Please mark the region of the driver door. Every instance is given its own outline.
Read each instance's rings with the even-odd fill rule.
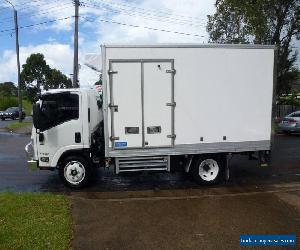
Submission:
[[[41,166],[45,166],[56,167],[51,165],[51,162],[54,157],[67,149],[76,149],[83,148],[83,140],[82,136],[83,132],[82,119],[78,118],[82,116],[81,104],[80,106],[82,95],[76,92],[72,93],[68,92],[70,94],[52,94],[45,98],[44,102],[48,100],[50,102],[56,102],[51,107],[47,107],[48,117],[44,117],[45,121],[44,121],[46,129],[37,130],[37,142],[39,145],[38,155]]]

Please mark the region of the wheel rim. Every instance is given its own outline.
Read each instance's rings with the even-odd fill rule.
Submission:
[[[71,161],[65,166],[64,171],[64,176],[66,180],[70,183],[74,185],[77,185],[81,183],[85,177],[85,168],[83,164],[81,162],[77,161]]]
[[[211,181],[215,180],[219,172],[219,168],[218,164],[215,160],[211,159],[207,159],[203,161],[202,161],[199,166],[199,175],[203,180],[207,181]]]

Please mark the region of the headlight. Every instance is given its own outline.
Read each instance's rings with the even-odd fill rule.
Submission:
[[[34,156],[34,151],[32,139],[30,143],[28,143],[25,147],[25,153],[26,151],[27,158],[31,158],[31,160]]]

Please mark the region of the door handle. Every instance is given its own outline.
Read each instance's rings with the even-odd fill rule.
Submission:
[[[75,135],[75,143],[80,143],[81,141],[81,133],[80,132],[76,132]]]
[[[41,142],[41,144],[44,140],[44,134],[41,132],[39,132],[39,142]]]

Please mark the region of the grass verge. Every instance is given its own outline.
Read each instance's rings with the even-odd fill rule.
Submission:
[[[46,193],[20,193],[4,192],[0,194],[0,249],[70,249],[71,234],[71,218],[69,210],[69,204],[65,196]]]
[[[31,125],[32,125],[32,122],[24,122],[24,120],[21,124],[19,121],[15,121],[17,122],[9,124],[5,127],[10,130],[14,130],[24,127]]]

